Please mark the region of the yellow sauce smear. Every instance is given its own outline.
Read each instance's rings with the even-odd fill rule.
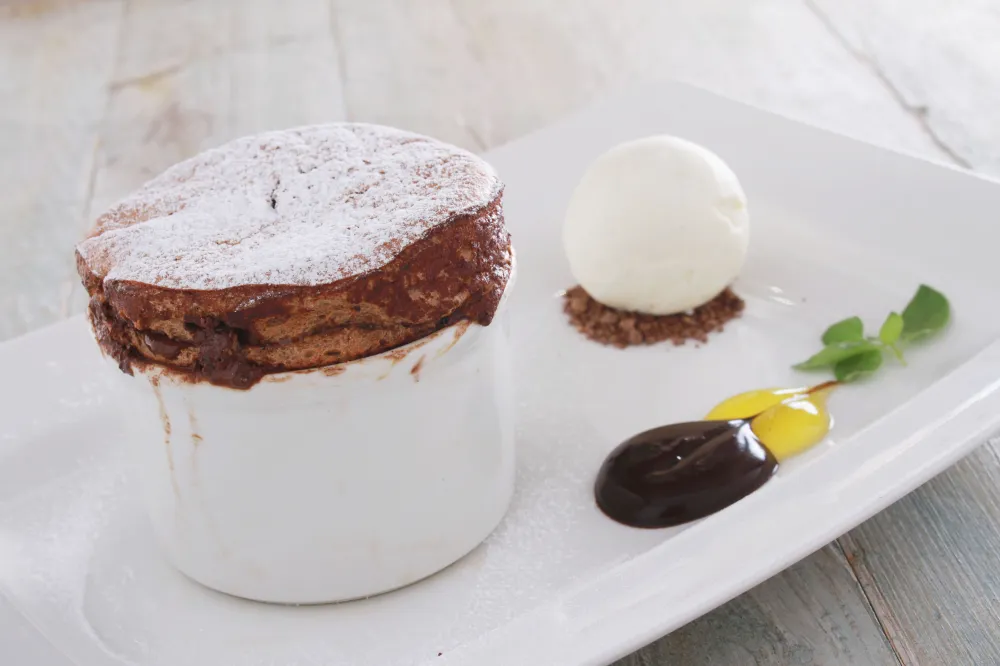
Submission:
[[[780,463],[820,442],[829,432],[832,422],[826,403],[830,392],[836,385],[835,381],[813,387],[759,389],[741,393],[718,404],[706,416],[706,420],[727,420],[746,419],[750,421],[753,432]]]

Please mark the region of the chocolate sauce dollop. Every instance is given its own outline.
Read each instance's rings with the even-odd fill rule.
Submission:
[[[633,527],[656,528],[673,526],[701,518],[727,507],[759,488],[773,475],[778,466],[777,461],[752,432],[749,419],[728,421],[700,421],[663,426],[640,433],[622,443],[607,457],[598,474],[595,486],[595,495],[599,508],[613,520]]]

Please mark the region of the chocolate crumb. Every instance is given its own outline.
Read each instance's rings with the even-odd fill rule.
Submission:
[[[710,333],[722,330],[729,321],[740,316],[745,306],[745,302],[728,288],[708,302],[690,312],[659,316],[621,310],[604,305],[595,300],[581,286],[575,286],[566,291],[564,298],[564,310],[573,326],[585,336],[597,342],[621,348],[634,345],[649,345],[669,340],[676,345],[681,345],[690,340],[702,343],[706,342]]]

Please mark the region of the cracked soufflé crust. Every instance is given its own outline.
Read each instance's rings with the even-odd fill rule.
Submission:
[[[477,156],[432,139],[380,126],[344,123],[303,128],[243,138],[175,166],[99,217],[90,236],[77,246],[77,268],[90,297],[89,316],[99,343],[126,373],[143,364],[170,367],[192,380],[246,389],[269,373],[323,366],[381,353],[463,320],[489,326],[511,272],[511,249],[501,204],[502,186],[494,171]]]

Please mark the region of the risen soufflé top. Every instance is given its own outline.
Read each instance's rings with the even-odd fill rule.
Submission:
[[[468,151],[422,136],[377,125],[337,123],[269,133],[240,139],[175,165],[99,217],[89,237],[77,246],[77,268],[90,296],[89,315],[100,345],[126,373],[146,364],[170,367],[191,380],[247,389],[268,373],[323,366],[381,353],[461,320],[490,324],[511,272],[511,248],[501,206],[502,184],[491,166]]]

